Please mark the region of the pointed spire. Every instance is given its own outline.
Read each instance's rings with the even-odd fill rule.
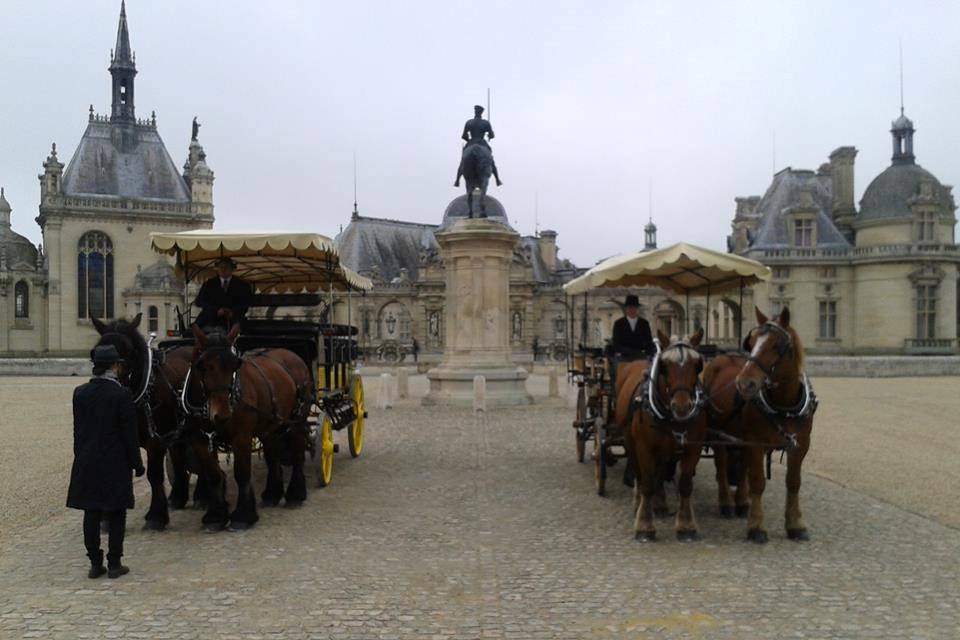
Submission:
[[[4,188],[0,187],[0,227],[5,227],[9,228],[11,223],[10,221],[12,209],[5,197]]]
[[[354,152],[353,161],[353,178],[354,196],[353,209],[351,219],[355,220],[359,218],[359,215],[357,199],[357,165],[356,152]]]
[[[133,54],[131,49],[125,5],[125,0],[121,1],[121,9],[118,27],[117,39],[112,62],[116,64],[123,63],[134,64]]]

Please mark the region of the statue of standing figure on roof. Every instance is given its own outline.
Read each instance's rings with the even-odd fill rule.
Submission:
[[[196,116],[194,116],[192,124],[192,128],[191,141],[197,141],[199,129],[201,125],[198,121]]]

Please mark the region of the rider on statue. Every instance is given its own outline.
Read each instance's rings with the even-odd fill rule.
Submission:
[[[462,138],[466,143],[464,146],[464,150],[473,145],[481,145],[491,151],[487,139],[493,139],[495,135],[489,122],[482,118],[484,107],[476,104],[474,108],[475,113],[475,117],[466,122],[463,129]],[[461,157],[454,186],[460,187],[460,180],[463,175],[463,161]],[[492,172],[496,182],[497,186],[502,186],[495,163],[492,159],[492,150],[491,152]]]

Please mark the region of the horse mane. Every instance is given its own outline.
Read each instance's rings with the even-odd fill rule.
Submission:
[[[101,336],[96,345],[113,345],[122,353],[123,339],[129,340],[133,351],[131,355],[131,383],[135,389],[140,386],[143,380],[143,371],[147,358],[148,346],[146,341],[135,326],[128,320],[124,318],[119,318],[106,325],[106,330]]]
[[[796,332],[791,325],[786,328],[790,335],[794,345],[795,360],[798,372],[803,373],[805,361],[805,350],[802,342],[797,332]]]

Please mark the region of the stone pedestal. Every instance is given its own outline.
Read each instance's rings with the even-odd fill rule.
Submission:
[[[423,405],[473,406],[473,377],[483,375],[486,381],[486,404],[488,408],[532,403],[532,398],[525,388],[526,372],[512,363],[509,339],[509,276],[513,253],[520,236],[504,224],[484,219],[459,219],[445,230],[435,233],[446,273],[444,355],[441,364],[427,373],[430,389],[423,401]]]

